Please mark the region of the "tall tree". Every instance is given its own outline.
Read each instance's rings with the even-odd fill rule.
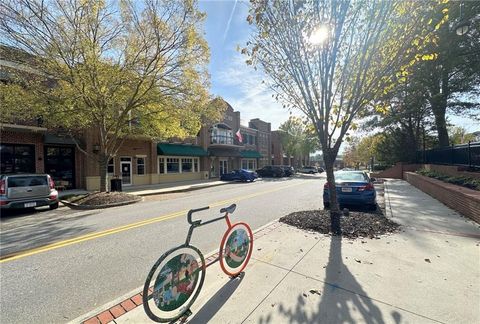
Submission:
[[[32,82],[26,87],[44,107],[44,120],[75,133],[80,130],[88,130],[96,135],[100,149],[98,155],[90,156],[96,158],[99,164],[101,192],[107,190],[107,163],[117,152],[127,137],[133,134],[140,134],[158,138],[175,136],[182,137],[196,134],[201,126],[202,118],[218,111],[217,105],[209,105],[207,64],[209,57],[208,47],[199,28],[205,15],[198,11],[196,0],[145,0],[141,2],[128,0],[110,1],[87,0],[83,1],[41,0],[5,0],[0,3],[0,28],[2,35],[1,42],[6,45],[13,45],[39,58],[36,62],[36,68],[46,76],[41,82]],[[45,78],[51,81],[49,86],[45,87]],[[1,91],[17,91],[22,89],[16,88]]]
[[[420,61],[416,68],[415,77],[421,82],[426,91],[426,98],[434,118],[440,146],[449,146],[449,140],[446,116],[448,110],[463,116],[470,115],[480,121],[480,103],[478,99],[480,95],[480,21],[479,17],[480,1],[441,1],[439,2],[432,2],[426,14],[430,17],[429,22],[429,32],[428,36],[432,41],[426,45],[425,50],[435,56],[432,60]],[[456,26],[459,20],[469,21],[469,31],[463,35],[456,35]]]
[[[283,131],[281,138],[282,145],[286,154],[290,158],[292,156],[296,158],[299,164],[300,163],[313,152],[319,148],[318,141],[313,130],[313,127],[309,127],[304,121],[297,117],[291,117],[279,126],[279,130]],[[300,165],[296,165],[297,168]]]
[[[384,1],[369,0],[353,1],[328,0],[320,1],[274,1],[252,0],[250,12],[247,20],[256,27],[253,35],[242,52],[249,56],[247,63],[260,67],[269,77],[269,84],[286,107],[301,110],[313,125],[322,148],[328,183],[329,182],[332,230],[335,234],[340,232],[339,210],[336,195],[333,165],[342,141],[357,116],[366,115],[374,105],[376,97],[395,81],[395,73],[399,71],[411,54],[412,43],[419,37],[416,23],[420,18],[417,11],[425,4],[418,2]]]
[[[452,145],[461,144],[465,144],[469,142],[470,141],[475,141],[475,135],[470,133],[467,133],[466,129],[462,127],[449,127],[449,132],[450,136],[449,138],[450,142]]]

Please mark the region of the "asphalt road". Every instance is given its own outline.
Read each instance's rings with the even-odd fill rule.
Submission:
[[[194,215],[206,219],[219,216],[219,209],[232,203],[237,203],[237,209],[231,217],[231,221],[247,221],[253,230],[294,211],[322,208],[322,191],[325,177],[318,175],[266,180],[253,183],[237,183],[167,196],[149,197],[142,203],[103,210],[77,212],[65,209],[2,218],[1,252],[3,256],[16,252],[16,258],[0,260],[1,305],[2,323],[64,323],[76,318],[143,285],[149,269],[163,252],[184,242],[187,233],[186,210],[210,205],[211,210]],[[225,229],[225,223],[217,222],[195,230],[191,244],[196,246],[205,254],[217,249]]]

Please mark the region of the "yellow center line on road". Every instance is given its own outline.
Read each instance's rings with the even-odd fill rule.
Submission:
[[[5,262],[17,260],[29,256],[83,242],[110,235],[136,228],[186,215],[189,210],[184,210],[172,213],[134,223],[106,230],[88,234],[74,238],[61,241],[40,247],[7,255],[1,257],[0,264]],[[216,207],[223,206],[227,204],[263,195],[304,184],[304,182],[294,184],[243,196],[216,202],[209,205],[211,207]]]

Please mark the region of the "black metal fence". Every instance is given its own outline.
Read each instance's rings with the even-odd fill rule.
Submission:
[[[457,165],[480,168],[480,142],[469,142],[468,144],[454,145],[447,147],[438,148],[427,150],[417,151],[417,163],[432,164]]]

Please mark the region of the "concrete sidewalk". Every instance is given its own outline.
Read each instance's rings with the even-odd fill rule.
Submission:
[[[138,186],[123,186],[123,192],[124,192],[141,196],[179,192],[195,190],[204,188],[217,186],[232,183],[227,181],[213,180],[192,180],[176,182],[164,183],[148,185]],[[70,190],[65,190],[59,191],[59,198],[72,194],[77,195],[89,193],[89,191],[81,189],[72,189]],[[258,179],[255,181],[259,181]]]
[[[478,224],[462,217],[437,201],[401,180],[387,181],[385,199],[389,217],[404,226],[401,232],[393,235],[383,236],[379,239],[348,240],[305,231],[277,222],[256,231],[252,258],[242,279],[229,279],[216,263],[207,269],[205,282],[202,291],[191,309],[193,314],[187,321],[193,323],[346,323],[480,323],[480,232]],[[91,323],[98,323],[100,319],[117,323],[151,323],[141,305],[136,307],[133,299],[133,309],[120,316],[108,311],[97,317],[83,317]],[[104,308],[108,309],[116,303],[125,310],[127,304],[119,300]]]

